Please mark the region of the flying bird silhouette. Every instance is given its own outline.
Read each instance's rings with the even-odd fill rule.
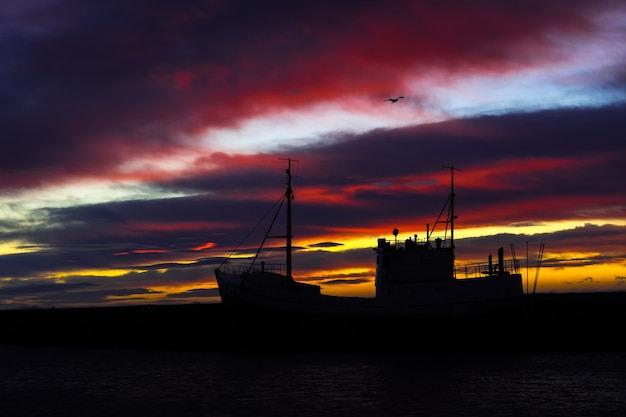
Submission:
[[[399,99],[404,98],[406,97],[400,96],[399,96],[395,98],[390,98],[384,101],[391,101],[392,103],[396,103]]]

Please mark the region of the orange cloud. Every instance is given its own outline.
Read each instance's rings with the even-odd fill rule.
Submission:
[[[210,249],[216,246],[216,243],[214,242],[206,242],[208,243],[195,247],[191,248],[191,250],[197,251],[201,251],[206,249]]]

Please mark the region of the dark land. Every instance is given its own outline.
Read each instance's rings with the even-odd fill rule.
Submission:
[[[554,294],[529,295],[524,297],[521,307],[510,312],[478,316],[437,319],[357,319],[315,316],[243,309],[220,304],[154,305],[94,308],[9,310],[0,311],[0,345],[99,347],[167,349],[193,349],[233,351],[285,350],[320,351],[504,350],[626,350],[626,292],[612,293]]]

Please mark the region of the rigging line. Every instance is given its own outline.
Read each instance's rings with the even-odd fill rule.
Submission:
[[[447,207],[451,197],[449,195],[437,218],[433,227],[427,237],[428,241],[436,228],[437,224],[438,224],[443,213],[446,208]],[[451,209],[449,208],[448,208],[449,210]],[[447,226],[446,229],[447,231]]]
[[[536,273],[533,290],[533,294],[537,293],[536,292],[537,283],[539,275],[539,272],[541,265],[544,252],[544,243],[540,243],[540,246],[538,254],[536,269]]]
[[[259,226],[275,208],[280,202],[281,206],[284,198],[284,195],[282,195],[263,216],[241,241],[239,243],[233,250],[223,261],[220,265],[218,269],[219,269],[238,251],[241,246]]]
[[[446,240],[448,235],[448,231],[450,227],[450,221],[452,214],[452,205],[448,205],[448,211],[446,224],[444,234],[444,241]]]
[[[284,195],[281,200],[280,205],[274,216],[270,225],[256,253],[248,270],[249,273],[252,269],[259,254],[262,249],[264,244],[267,239],[270,232],[279,214],[283,204],[287,198],[287,197],[288,196]]]

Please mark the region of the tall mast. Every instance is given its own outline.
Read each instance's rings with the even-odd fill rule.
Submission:
[[[454,190],[454,170],[460,170],[452,165],[448,166],[443,166],[442,168],[450,169],[451,177],[451,185],[450,198],[449,196],[450,202],[450,219],[449,219],[451,234],[451,248],[453,249],[455,248],[454,243],[454,221],[456,218],[454,211],[454,199],[455,195]]]
[[[285,193],[285,198],[287,202],[287,212],[286,219],[287,223],[286,228],[286,274],[288,277],[292,277],[292,217],[292,207],[293,193],[291,183],[291,158],[288,158],[288,168],[286,169],[287,179],[287,187]]]

